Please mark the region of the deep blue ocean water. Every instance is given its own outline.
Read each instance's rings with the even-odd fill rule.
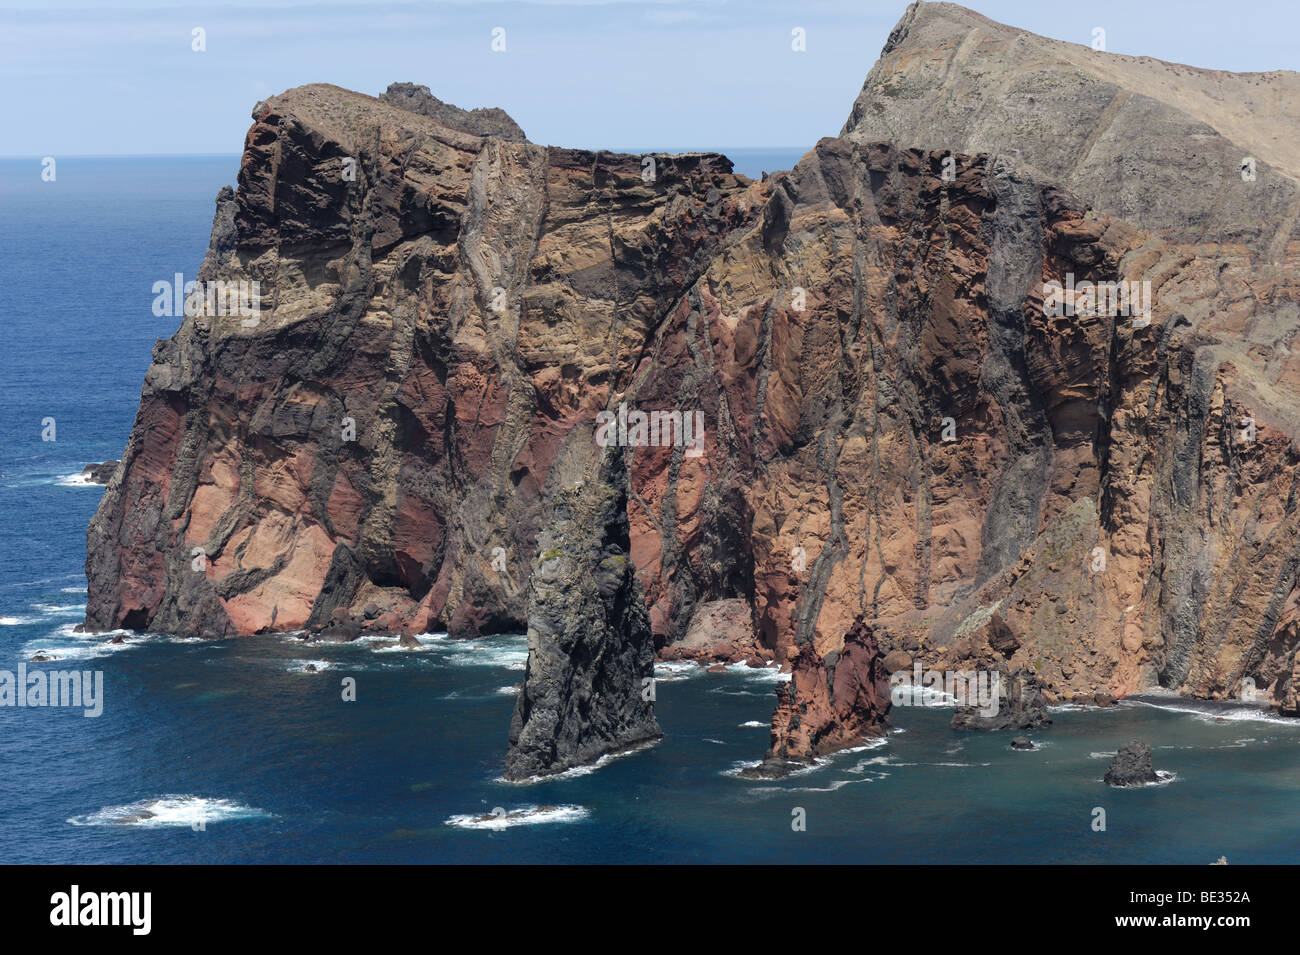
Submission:
[[[216,191],[234,181],[238,157],[180,159],[61,159],[55,183],[41,182],[39,159],[0,161],[0,493],[0,669],[11,669],[40,649],[62,658],[32,670],[76,666],[104,673],[103,716],[86,719],[79,710],[0,707],[0,862],[654,862],[1170,862],[1204,864],[1225,854],[1232,863],[1300,861],[1300,727],[1248,711],[1183,704],[1127,702],[1111,710],[1059,710],[1036,752],[1012,752],[1006,734],[972,735],[949,730],[947,709],[895,708],[896,733],[874,748],[836,755],[811,772],[778,783],[738,780],[735,768],[762,756],[777,674],[739,669],[720,675],[682,667],[661,667],[657,711],[667,737],[653,748],[609,762],[595,771],[525,787],[499,782],[513,697],[525,656],[522,636],[491,637],[468,645],[429,635],[423,652],[376,649],[372,644],[310,647],[281,637],[187,643],[152,634],[116,647],[72,633],[84,610],[84,531],[101,492],[67,480],[87,463],[121,455],[154,339],[172,334],[177,320],[152,316],[152,282],[196,270],[206,246]],[[1134,735],[1152,744],[1157,768],[1175,774],[1171,782],[1142,790],[1112,791],[1100,782],[1110,753]],[[560,807],[528,824],[453,825],[460,817],[532,807]],[[789,168],[802,150],[736,156],[742,173]],[[56,419],[56,441],[42,441],[42,418]],[[340,699],[345,677],[356,679],[356,702]],[[1095,807],[1106,809],[1106,831],[1092,830]],[[143,809],[155,814],[131,825],[117,821]],[[806,831],[791,828],[796,809],[804,810]]]

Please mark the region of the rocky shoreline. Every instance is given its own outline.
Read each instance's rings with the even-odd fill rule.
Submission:
[[[205,638],[304,630],[322,641],[445,630],[454,638],[527,631],[529,671],[509,733],[508,777],[553,773],[655,737],[653,660],[779,665],[793,674],[777,699],[767,759],[794,765],[877,736],[888,727],[889,676],[905,657],[947,671],[997,673],[1008,693],[993,716],[959,709],[958,729],[1023,730],[1047,726],[1046,705],[1073,700],[1103,704],[1157,685],[1197,699],[1253,698],[1300,716],[1300,512],[1289,499],[1300,474],[1300,412],[1288,334],[1300,316],[1299,153],[1293,76],[1236,75],[1101,53],[1009,28],[951,4],[916,4],[899,21],[838,136],[821,139],[793,169],[750,181],[717,153],[631,155],[534,145],[502,109],[461,110],[408,83],[375,97],[316,83],[256,104],[235,189],[221,190],[199,281],[258,282],[257,321],[203,311],[156,346],[122,462],[90,472],[107,487],[87,533],[87,631],[151,630]],[[1097,289],[1122,289],[1135,314],[1095,309]],[[1244,155],[1259,159],[1251,181],[1239,175]]]

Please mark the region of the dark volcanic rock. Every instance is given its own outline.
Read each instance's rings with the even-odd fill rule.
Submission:
[[[489,136],[516,142],[528,142],[523,130],[504,110],[494,107],[465,110],[442,101],[432,95],[428,87],[411,83],[392,83],[380,99],[398,107],[430,118],[448,127],[480,136]]]
[[[372,97],[317,84],[259,103],[246,143],[238,190],[218,196],[211,246],[196,280],[261,283],[258,321],[227,314],[186,316],[173,339],[157,344],[119,476],[108,488],[87,536],[87,629],[146,629],[209,637],[326,628],[340,608],[359,618],[372,601],[384,612],[371,626],[391,632],[445,630],[454,638],[524,628],[529,568],[555,455],[568,440],[592,442],[593,418],[613,395],[629,389],[653,327],[672,315],[675,357],[688,315],[679,308],[723,245],[758,222],[765,196],[719,155],[660,156],[653,184],[642,180],[642,157],[551,148],[465,133]],[[677,457],[674,482],[656,491],[651,485],[667,470],[672,448],[642,447],[635,454],[642,495],[656,511],[676,506],[684,553],[692,550],[689,494],[700,494],[705,457]],[[733,566],[699,580],[684,560],[667,574],[693,583],[662,598],[697,603],[749,593]],[[710,522],[735,528],[742,503],[727,478]],[[678,367],[706,388],[711,421],[722,397],[719,376]],[[682,402],[656,392],[637,398],[670,408]],[[748,559],[742,547],[728,560],[738,567]],[[690,617],[664,616],[684,630]]]
[[[222,313],[185,316],[173,338],[156,345],[132,433],[87,534],[87,630],[140,629],[209,637],[320,628],[376,603],[372,630],[473,634],[523,627],[545,508],[566,449],[591,443],[597,413],[618,407],[668,417],[661,438],[699,416],[689,439],[628,442],[628,536],[656,647],[790,664],[811,652],[783,715],[828,711],[823,667],[859,613],[897,637],[888,650],[947,649],[942,668],[1033,670],[1054,699],[1133,694],[1152,681],[1201,698],[1235,693],[1244,672],[1284,711],[1297,712],[1300,511],[1288,499],[1300,479],[1298,363],[1289,342],[1300,315],[1298,74],[1224,74],[1046,41],[939,3],[910,8],[839,138],[824,138],[789,172],[749,181],[721,155],[639,156],[535,146],[480,111],[455,111],[415,87],[397,86],[383,100],[325,85],[302,86],[257,105],[235,190],[218,196],[211,246],[197,279],[260,284],[260,320]],[[1123,283],[1143,301],[1141,321],[1080,297],[1081,314],[1048,307],[1049,291]],[[820,736],[800,720],[781,727],[787,757],[809,758]],[[1259,159],[1257,180],[1241,178],[1242,156]]]
[[[1150,745],[1138,740],[1133,740],[1119,748],[1116,755],[1104,777],[1104,781],[1109,785],[1118,787],[1146,785],[1158,781],[1159,777],[1153,769]]]
[[[596,479],[563,484],[553,492],[530,578],[528,602],[529,662],[511,723],[505,777],[516,780],[557,773],[658,738],[663,735],[654,715],[653,688],[654,646],[646,608],[628,552],[630,543],[627,516],[627,476],[620,448],[604,453]]]
[[[815,762],[809,758],[783,759],[769,756],[757,764],[743,769],[737,774],[740,778],[758,780],[781,779],[799,771],[809,769]]]
[[[340,608],[335,610],[332,616],[332,623],[324,627],[313,638],[325,642],[351,642],[359,639],[362,633],[363,625],[361,621]]]
[[[101,463],[95,463],[89,464],[83,469],[82,476],[89,482],[106,486],[121,462],[114,460]]]
[[[1026,751],[1034,749],[1034,744],[1030,738],[1022,736],[1015,736],[1010,742],[1010,748],[1017,750],[1022,750]]]
[[[980,708],[959,706],[950,724],[951,728],[961,730],[1017,730],[1049,727],[1052,722],[1047,713],[1047,702],[1041,682],[1031,674],[1021,670],[1011,674],[1000,670],[998,675],[999,691],[998,709],[995,715],[986,715]]]

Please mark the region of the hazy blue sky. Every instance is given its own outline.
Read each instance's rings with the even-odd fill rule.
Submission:
[[[94,0],[0,0],[0,155],[38,155],[239,152],[256,100],[299,84],[324,81],[376,95],[395,79],[427,84],[439,97],[464,107],[500,105],[509,111],[535,142],[582,147],[716,147],[811,146],[821,136],[837,134],[889,31],[907,6],[902,0],[724,2],[717,0],[546,0],[499,2],[242,0],[210,4],[147,0],[114,4]],[[1295,0],[1224,2],[1117,0],[978,0],[968,5],[991,18],[1056,38],[1088,44],[1095,25],[1107,29],[1108,49],[1208,67],[1237,70],[1297,69],[1300,6]],[[791,52],[791,29],[807,31],[807,53]],[[506,28],[506,52],[490,50],[493,27]],[[205,29],[207,52],[191,51],[191,30]]]

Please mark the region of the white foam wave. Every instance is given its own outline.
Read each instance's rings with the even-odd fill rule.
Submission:
[[[445,659],[449,665],[478,667],[489,666],[519,671],[525,670],[528,655],[527,650],[476,646],[464,651],[451,653]]]
[[[694,662],[688,661],[667,661],[654,663],[654,678],[658,681],[669,681],[676,679],[693,677],[707,672],[706,668]]]
[[[290,672],[301,672],[306,673],[319,672],[333,669],[337,666],[334,662],[322,659],[313,659],[311,660],[296,660],[286,669]]]
[[[874,782],[881,778],[886,778],[888,774],[881,773],[874,776],[864,776],[860,778],[834,780],[824,787],[801,787],[783,788],[787,792],[799,792],[818,793],[833,792],[847,785],[855,783]]]
[[[496,806],[490,813],[452,815],[444,824],[457,828],[499,831],[518,826],[552,823],[576,822],[589,816],[589,810],[582,806],[574,805],[554,805],[550,806],[528,806],[508,811]]]
[[[780,683],[789,682],[792,678],[792,672],[784,671],[775,664],[761,668],[754,668],[742,663],[727,666],[728,672],[742,675],[756,682],[763,682]]]
[[[29,641],[23,645],[20,652],[28,656],[38,653],[47,654],[62,660],[82,660],[108,655],[146,645],[161,643],[185,644],[211,642],[199,637],[183,637],[158,633],[117,630],[97,633],[77,632],[73,623],[67,623],[59,626],[45,636]],[[121,643],[113,643],[112,639],[119,636],[124,637]]]
[[[912,706],[938,708],[956,707],[958,703],[957,698],[941,690],[928,686],[901,685],[890,689],[897,697],[897,704],[901,706]]]
[[[557,773],[530,777],[520,780],[511,780],[498,776],[494,781],[501,784],[514,785],[530,785],[590,775],[611,761],[628,756],[657,745],[661,741],[657,739],[643,742],[618,752],[605,754],[592,763],[576,767]]]
[[[1139,705],[1162,710],[1190,715],[1205,723],[1238,722],[1254,722],[1300,728],[1300,719],[1277,715],[1264,709],[1246,705],[1222,705],[1203,707],[1129,698],[1123,702],[1130,705]]]
[[[418,647],[403,646],[399,643],[395,643],[389,646],[377,647],[375,653],[417,653],[421,652],[427,648],[422,644]]]
[[[32,609],[40,611],[43,616],[55,616],[69,614],[75,614],[79,616],[83,616],[86,609],[86,604],[68,605],[57,605],[45,603],[36,603],[32,605]]]
[[[857,745],[852,747],[847,747],[837,753],[850,754],[855,754],[872,750],[888,745],[888,740],[884,737],[877,737],[868,739]]]
[[[1177,774],[1173,772],[1161,770],[1154,770],[1158,778],[1155,782],[1140,783],[1135,785],[1117,786],[1109,787],[1115,789],[1136,789],[1158,787],[1170,784],[1179,778]],[[1104,778],[1100,781],[1105,782]]]
[[[267,812],[228,799],[169,794],[123,805],[105,807],[93,813],[70,818],[66,821],[73,826],[137,826],[143,828],[190,827],[218,822],[271,817]]]
[[[791,778],[806,775],[823,769],[830,765],[830,759],[822,757],[816,757],[806,764],[795,767],[787,767],[787,771],[777,779]],[[761,759],[736,762],[728,768],[721,771],[721,775],[740,778],[740,773],[747,769],[762,765],[765,760]]]
[[[871,771],[870,767],[879,766],[914,766],[914,763],[903,763],[898,761],[897,758],[891,755],[868,758],[870,759],[861,760],[852,767],[847,769],[847,772],[859,774]]]

